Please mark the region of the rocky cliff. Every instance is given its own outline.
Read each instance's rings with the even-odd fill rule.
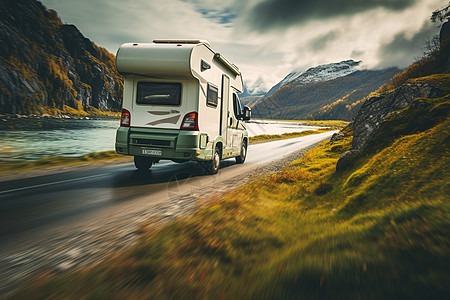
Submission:
[[[93,109],[116,111],[120,110],[123,87],[122,79],[115,69],[115,57],[104,48],[99,47],[83,36],[75,26],[63,24],[55,11],[49,10],[39,2],[35,0],[0,0],[0,113],[19,114],[39,114],[48,112],[67,111],[89,111]]]
[[[414,100],[420,98],[435,99],[447,95],[449,88],[445,86],[450,82],[442,78],[424,77],[426,78],[416,80],[409,82],[390,92],[384,95],[376,95],[367,99],[356,114],[353,123],[353,138],[352,147],[355,151],[363,149],[368,139],[377,132],[385,120],[389,120],[392,116],[392,114],[406,108],[413,103]]]
[[[356,115],[353,121],[342,133],[346,134],[353,133],[352,149],[342,155],[335,168],[339,171],[345,170],[361,157],[374,154],[389,146],[397,140],[403,137],[426,131],[446,121],[450,115],[450,74],[443,73],[412,79],[394,90],[387,93],[371,97],[366,100]],[[343,134],[336,134],[331,140],[339,139]],[[447,145],[442,145],[444,150]]]

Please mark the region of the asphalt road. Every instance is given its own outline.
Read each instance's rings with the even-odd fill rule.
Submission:
[[[98,214],[107,210],[110,217],[113,210],[115,214],[134,211],[138,212],[140,205],[147,205],[151,203],[171,203],[176,206],[179,196],[195,192],[200,189],[216,189],[220,190],[222,181],[237,178],[241,175],[263,165],[268,164],[285,156],[331,136],[334,131],[304,137],[250,145],[246,162],[241,165],[236,164],[234,159],[224,160],[221,164],[221,169],[217,175],[204,175],[203,169],[195,162],[183,163],[179,164],[167,161],[163,161],[155,165],[147,172],[140,172],[136,170],[133,164],[116,165],[93,169],[75,171],[9,181],[0,182],[0,251],[8,249],[12,242],[21,244],[25,243],[47,229],[98,218]]]
[[[130,163],[38,176],[0,182],[0,294],[5,296],[14,292],[28,279],[44,274],[74,269],[99,262],[113,254],[126,248],[138,241],[140,234],[139,228],[145,224],[153,226],[169,221],[181,215],[191,214],[200,205],[216,195],[226,192],[255,175],[276,169],[305,149],[331,136],[335,131],[297,138],[250,145],[246,162],[242,164],[236,164],[234,159],[221,161],[221,168],[217,175],[204,175],[203,169],[195,162],[191,162],[179,164],[167,161],[156,164],[147,172],[140,172]]]

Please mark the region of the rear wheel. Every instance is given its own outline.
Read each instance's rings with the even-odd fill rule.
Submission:
[[[151,167],[153,163],[153,159],[149,157],[135,156],[134,157],[134,161],[135,167],[139,170],[147,170]]]
[[[246,158],[247,152],[247,142],[244,140],[242,144],[241,149],[240,155],[236,157],[236,162],[239,164],[245,163],[244,162]]]
[[[212,160],[207,162],[205,162],[206,166],[206,170],[209,174],[213,175],[218,173],[220,166],[221,155],[219,147],[220,146],[216,146],[214,151]]]

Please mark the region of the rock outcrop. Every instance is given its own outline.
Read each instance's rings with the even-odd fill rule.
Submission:
[[[371,136],[375,134],[385,118],[394,112],[406,108],[415,98],[436,98],[444,95],[443,91],[439,87],[439,86],[431,82],[417,81],[415,82],[410,82],[403,85],[391,92],[384,95],[376,95],[367,99],[356,114],[353,121],[353,139],[352,146],[353,150],[362,150],[366,142]]]
[[[446,68],[450,70],[450,17],[442,26],[440,32],[440,48],[442,53],[446,54],[445,59],[446,57]]]
[[[435,74],[411,80],[393,91],[380,95],[373,96],[366,100],[350,125],[353,133],[352,149],[341,156],[336,165],[336,172],[344,171],[354,164],[359,158],[369,153],[373,153],[386,147],[400,137],[425,131],[442,122],[448,117],[450,93],[450,74]]]
[[[122,79],[115,69],[115,57],[104,48],[99,47],[83,36],[75,26],[63,24],[55,11],[46,9],[41,3],[35,0],[1,0],[0,5],[0,113],[19,114],[37,114],[46,112],[50,109],[62,110],[68,107],[77,111],[93,109],[116,111],[120,110],[123,87]]]

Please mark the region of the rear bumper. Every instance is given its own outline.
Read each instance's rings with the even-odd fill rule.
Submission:
[[[121,127],[116,131],[116,142],[115,147],[117,153],[126,155],[151,157],[157,159],[182,160],[210,160],[212,156],[212,150],[200,149],[200,132],[196,131],[188,131],[164,129],[134,128]],[[156,150],[152,152],[159,154],[144,154],[144,150]]]

